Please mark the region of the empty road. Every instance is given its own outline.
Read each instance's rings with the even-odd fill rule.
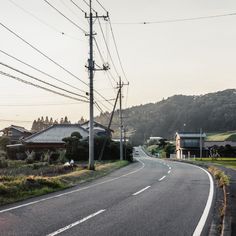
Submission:
[[[149,236],[156,235],[178,236],[189,235],[208,235],[209,226],[206,220],[209,215],[214,191],[211,176],[201,168],[186,164],[168,161],[164,161],[154,158],[148,157],[140,148],[136,148],[136,157],[138,161],[126,167],[112,173],[107,176],[91,182],[80,185],[71,189],[51,194],[10,205],[0,208],[0,235],[6,236],[49,235],[77,235],[96,235],[100,236],[125,235],[145,235]]]

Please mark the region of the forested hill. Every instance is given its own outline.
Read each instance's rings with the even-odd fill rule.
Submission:
[[[147,138],[151,136],[160,136],[168,138],[172,138],[176,131],[199,131],[201,127],[204,132],[212,132],[236,130],[236,89],[229,89],[222,91],[199,96],[192,96],[176,95],[168,98],[160,102],[137,106],[126,109],[123,113],[125,125],[129,133],[133,133],[132,140],[136,143],[142,143]],[[106,126],[108,122],[104,115],[101,115],[95,119]],[[118,112],[116,112],[113,123],[116,123],[111,127],[115,130],[118,130],[117,124],[119,123],[118,118]]]

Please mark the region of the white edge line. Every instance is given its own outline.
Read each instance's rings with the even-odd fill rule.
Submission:
[[[158,180],[161,181],[167,177],[165,176],[163,176],[163,177]]]
[[[205,208],[196,228],[193,234],[193,236],[197,236],[201,235],[201,233],[204,227],[210,211],[213,199],[214,193],[214,185],[212,177],[207,171],[202,168],[198,166],[195,167],[197,167],[204,171],[208,176],[210,181],[210,186],[208,198]]]
[[[100,210],[82,219],[71,224],[59,229],[59,230],[56,231],[47,235],[48,236],[54,236],[59,234],[67,230],[71,229],[71,228],[76,226],[88,220],[89,219],[94,217],[100,214],[105,211],[105,209],[101,209],[103,210]]]
[[[45,198],[35,201],[30,202],[13,207],[1,210],[0,209],[0,213],[2,213],[10,211],[21,208],[31,205],[32,205],[49,200],[61,197],[67,195],[84,190],[97,186],[122,178],[128,176],[137,172],[141,170],[145,167],[145,163],[140,160],[136,159],[143,165],[141,167],[136,170],[120,176],[115,178],[111,179],[95,184],[90,185],[86,187],[81,188],[67,192],[63,193],[53,196]]]
[[[135,196],[141,193],[151,187],[152,186],[148,186],[144,188],[137,192],[131,195]]]

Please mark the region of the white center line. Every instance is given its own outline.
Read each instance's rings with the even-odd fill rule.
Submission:
[[[152,186],[148,186],[144,188],[137,192],[131,195],[133,195],[133,196],[137,195],[151,187]]]
[[[54,236],[59,234],[67,230],[71,229],[71,228],[76,226],[86,221],[91,218],[95,217],[96,215],[100,214],[106,210],[104,209],[101,210],[90,215],[80,220],[75,222],[60,229],[54,232],[47,235],[48,236]]]
[[[158,180],[161,181],[165,178],[167,177],[165,176],[164,176]]]
[[[173,168],[169,167],[169,171],[170,170]]]
[[[168,174],[170,174],[171,170],[170,171],[169,169]]]

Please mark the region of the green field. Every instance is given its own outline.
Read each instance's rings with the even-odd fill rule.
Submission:
[[[209,158],[205,158],[199,159],[201,158],[196,158],[195,161],[199,162],[210,163],[224,166],[230,168],[231,168],[236,170],[236,158],[222,158],[224,157],[215,159]]]
[[[236,141],[236,131],[227,131],[229,132],[217,133],[208,133],[206,139],[206,141]]]

